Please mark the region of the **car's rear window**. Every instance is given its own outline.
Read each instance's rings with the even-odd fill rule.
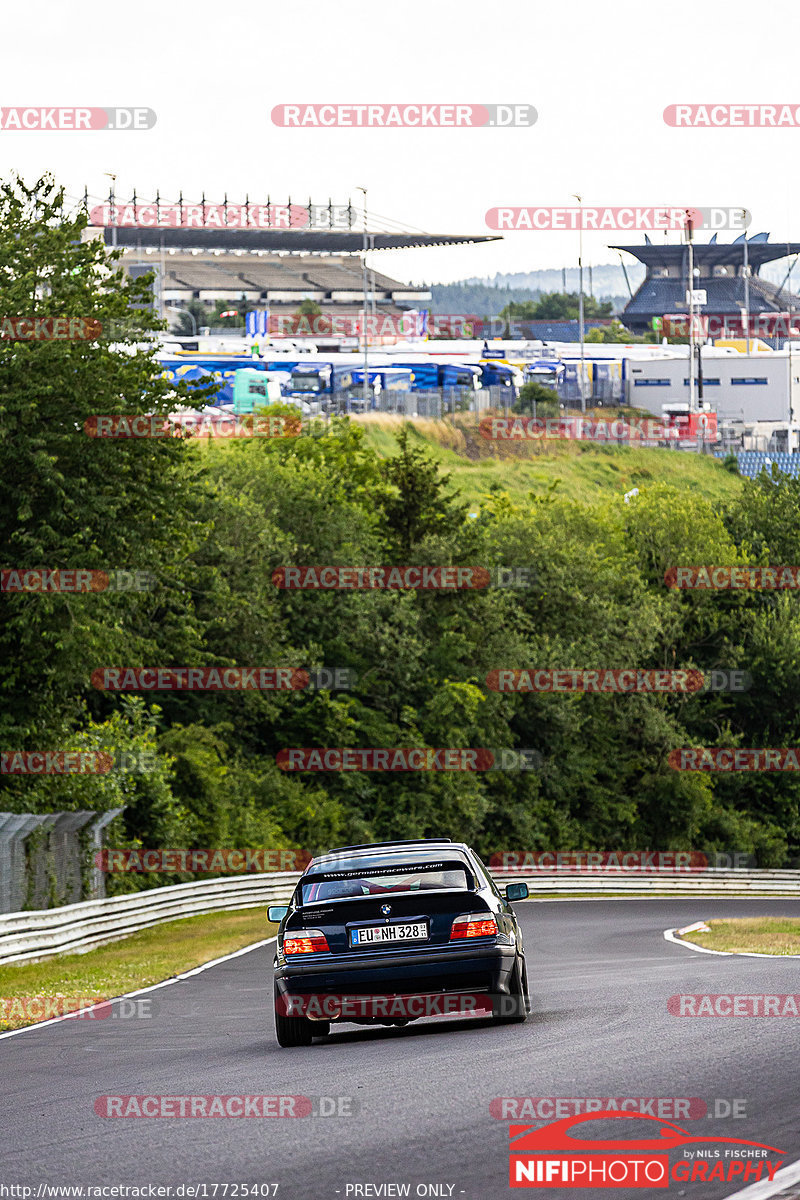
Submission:
[[[465,868],[453,866],[441,869],[428,869],[422,867],[395,868],[389,871],[340,872],[337,878],[325,877],[304,882],[301,887],[301,901],[303,905],[315,902],[359,897],[380,896],[393,893],[444,890],[448,889],[469,890],[469,880]]]

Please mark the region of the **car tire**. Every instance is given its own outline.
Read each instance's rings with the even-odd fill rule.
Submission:
[[[509,980],[509,994],[496,997],[493,1004],[493,1019],[498,1024],[524,1023],[527,1019],[529,1003],[527,993],[527,971],[523,960],[516,958]]]
[[[277,985],[274,990],[274,1012],[276,1037],[279,1045],[284,1048],[310,1045],[314,1032],[313,1027],[315,1023],[304,1017],[288,1017],[281,1014],[278,1010],[278,1003],[279,995]]]

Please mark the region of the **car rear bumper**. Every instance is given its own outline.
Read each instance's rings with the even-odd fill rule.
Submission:
[[[509,983],[517,952],[515,946],[485,946],[416,954],[401,959],[391,955],[348,955],[325,956],[325,961],[286,964],[275,968],[275,979],[278,992],[282,997],[349,995],[407,995],[440,992],[464,995],[474,993],[509,994]]]

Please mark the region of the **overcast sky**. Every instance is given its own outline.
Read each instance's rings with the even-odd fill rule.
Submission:
[[[797,0],[772,0],[767,16],[748,0],[727,0],[724,5],[561,0],[555,5],[534,0],[431,2],[425,5],[312,0],[226,5],[203,0],[182,4],[137,0],[136,5],[84,8],[59,0],[39,0],[34,9],[6,5],[2,46],[3,105],[142,105],[156,110],[158,123],[148,132],[1,132],[4,174],[18,169],[28,181],[49,168],[72,195],[108,195],[107,171],[117,174],[117,196],[160,197],[217,200],[264,199],[362,203],[357,187],[367,187],[369,211],[413,228],[442,233],[486,233],[486,210],[505,205],[569,205],[577,191],[588,205],[744,205],[754,214],[750,232],[769,230],[774,241],[799,237],[800,128],[675,129],[664,124],[663,109],[672,103],[800,104],[796,70],[800,7]],[[529,103],[539,111],[533,128],[391,129],[289,129],[273,126],[270,113],[277,103]],[[520,232],[484,246],[376,253],[371,264],[403,280],[433,282],[572,264],[577,260],[577,233]],[[642,240],[641,235],[584,235],[584,262],[619,261],[606,244]]]

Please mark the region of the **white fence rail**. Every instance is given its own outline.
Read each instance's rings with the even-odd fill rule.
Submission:
[[[289,898],[301,872],[286,872],[187,883],[85,902],[60,908],[0,915],[0,966],[14,962],[30,961],[60,952],[86,951],[125,935],[171,920],[213,912],[265,906],[271,903],[280,903]]]
[[[561,870],[553,874],[544,875],[535,871],[491,871],[495,882],[525,881],[531,894],[564,893],[574,894],[621,893],[634,895],[657,894],[710,896],[714,897],[737,896],[763,897],[780,896],[800,898],[800,870],[748,870],[719,868],[692,874],[661,871],[647,874],[630,871],[617,874],[587,871]]]
[[[0,914],[0,965],[35,960],[62,952],[83,952],[108,942],[167,921],[219,911],[256,907],[288,901],[301,872],[284,872],[187,883],[45,910]],[[602,875],[563,869],[547,876],[535,871],[492,871],[496,883],[526,881],[532,896],[617,894],[629,897],[649,895],[708,898],[800,898],[800,870],[764,871],[714,869],[695,875],[673,873]]]

